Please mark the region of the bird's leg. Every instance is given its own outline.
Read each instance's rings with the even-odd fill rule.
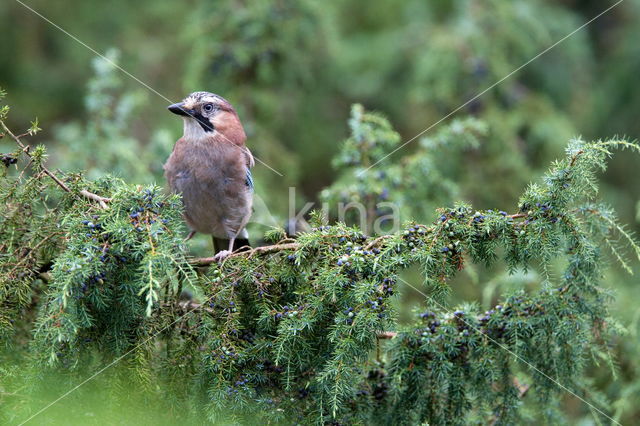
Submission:
[[[188,241],[193,238],[193,237],[196,233],[196,231],[195,230],[191,230],[188,235],[185,239],[185,242]]]
[[[236,237],[235,239],[235,236],[231,238],[230,237],[228,249],[227,250],[223,250],[219,252],[214,256],[214,260],[218,262],[221,262],[233,252],[233,248]]]

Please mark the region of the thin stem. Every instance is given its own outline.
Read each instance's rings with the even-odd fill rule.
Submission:
[[[285,250],[295,250],[300,247],[300,243],[286,243],[282,244],[276,244],[274,245],[257,247],[249,250],[236,251],[225,258],[225,260],[234,257],[245,256],[250,257],[256,254],[264,254],[282,251]],[[191,264],[195,266],[206,266],[214,263],[218,260],[213,257],[207,257],[205,258],[197,258],[190,261]]]

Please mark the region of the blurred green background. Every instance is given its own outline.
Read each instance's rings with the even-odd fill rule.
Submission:
[[[281,173],[282,177],[259,163],[254,172],[257,193],[280,224],[286,224],[289,187],[296,187],[297,205],[319,200],[319,192],[334,181],[335,172],[329,164],[349,132],[346,123],[352,102],[386,115],[405,141],[410,139],[615,3],[592,0],[389,0],[320,2],[305,0],[136,1],[26,0],[29,6],[154,89],[149,90],[14,0],[0,3],[0,86],[8,92],[7,103],[12,106],[9,123],[15,130],[25,129],[36,115],[44,131],[30,141],[47,145],[53,166],[67,170],[85,170],[89,178],[114,173],[132,183],[163,183],[162,166],[183,126],[165,107],[195,90],[207,90],[224,96],[236,106],[248,135],[248,145],[256,156]],[[457,197],[478,207],[514,211],[519,195],[530,181],[539,177],[553,159],[561,157],[567,141],[573,137],[595,139],[623,135],[635,140],[640,134],[640,1],[626,0],[459,111],[453,117],[475,116],[488,124],[489,133],[478,148],[454,156],[442,165],[459,189]],[[606,281],[618,294],[611,309],[628,331],[613,347],[620,368],[617,379],[606,369],[594,370],[594,380],[623,423],[640,416],[636,402],[640,400],[639,282],[612,265]],[[623,223],[640,229],[640,157],[622,154],[615,157],[603,177],[603,197],[615,207]],[[476,286],[461,278],[454,297],[490,303],[493,292],[511,280],[525,283],[536,278],[526,275],[509,278],[481,272]],[[567,399],[567,411],[588,423],[578,400]],[[193,243],[194,254],[210,251],[210,242],[202,236]],[[416,148],[417,140],[387,160],[392,163]],[[436,213],[412,213],[416,221],[431,221]],[[8,141],[0,141],[0,152],[14,149]],[[408,294],[403,303],[411,305],[416,296]],[[438,205],[452,204],[456,199],[438,200]]]

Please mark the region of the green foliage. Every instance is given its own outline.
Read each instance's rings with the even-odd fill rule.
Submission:
[[[417,141],[418,147],[410,154],[398,159],[390,158],[402,147],[400,136],[383,116],[372,113],[365,113],[361,105],[354,105],[349,122],[351,136],[344,143],[332,164],[343,172],[331,186],[321,192],[321,199],[331,206],[347,206],[351,203],[362,203],[365,208],[367,223],[358,224],[367,232],[380,232],[384,226],[384,222],[396,215],[396,220],[407,220],[417,218],[431,219],[435,207],[458,197],[459,191],[455,178],[458,172],[452,164],[454,159],[462,162],[465,149],[477,147],[487,134],[486,124],[474,118],[457,119],[439,129],[433,136],[426,136]],[[339,219],[349,221],[353,218],[339,215]],[[448,162],[442,161],[446,157]]]
[[[126,187],[123,182],[109,178],[104,181],[97,181],[95,186],[112,197],[109,210],[87,211],[87,215],[74,215],[60,222],[60,234],[65,236],[65,249],[57,255],[50,272],[48,291],[43,299],[34,337],[37,353],[54,364],[67,347],[87,346],[87,342],[110,349],[115,355],[130,347],[130,340],[123,337],[140,333],[145,328],[143,312],[148,318],[159,302],[177,298],[184,282],[189,283],[195,277],[185,259],[181,233],[182,229],[179,198],[161,196],[158,188]],[[65,362],[73,365],[76,361],[66,357]],[[80,206],[71,205],[72,212]]]
[[[155,131],[149,143],[143,143],[132,135],[131,129],[135,122],[135,117],[144,113],[141,107],[147,98],[140,89],[133,91],[126,91],[119,71],[111,64],[118,62],[119,53],[115,50],[111,50],[105,54],[108,61],[101,58],[94,58],[92,63],[95,74],[88,83],[85,100],[86,118],[68,123],[57,128],[53,134],[58,142],[58,155],[62,160],[64,167],[73,170],[83,170],[88,178],[97,179],[110,174],[136,182],[149,182],[150,178],[160,179],[162,173],[160,158],[166,158],[170,152],[173,142],[167,132]]]
[[[162,195],[157,188],[131,185],[111,177],[91,181],[79,174],[59,174],[58,179],[71,190],[66,193],[44,170],[44,149],[15,152],[18,169],[2,177],[2,255],[0,262],[3,343],[14,351],[1,356],[9,369],[2,373],[10,383],[19,383],[12,370],[26,364],[34,372],[24,378],[32,388],[42,382],[43,367],[80,379],[91,371],[122,361],[126,379],[157,395],[183,418],[205,416],[211,422],[357,423],[362,424],[466,423],[470,421],[513,423],[535,406],[550,423],[560,420],[559,395],[566,389],[589,397],[588,359],[599,358],[612,362],[607,348],[616,331],[608,310],[610,291],[602,286],[603,248],[610,247],[622,258],[612,240],[617,232],[638,256],[638,246],[618,222],[612,210],[598,203],[596,172],[603,169],[614,147],[640,151],[639,145],[622,140],[587,142],[577,139],[570,142],[563,160],[555,162],[539,183],[531,184],[521,197],[516,212],[473,209],[464,202],[438,212],[439,217],[429,225],[409,223],[395,234],[373,235],[341,223],[327,224],[325,218],[315,213],[311,231],[286,240],[282,230],[272,229],[265,238],[278,243],[233,255],[221,263],[197,271],[200,261],[189,258],[182,240],[181,209],[178,197]],[[346,175],[325,194],[338,193],[360,171],[367,177],[350,197],[376,195],[376,184],[390,185],[394,176],[401,177],[392,193],[413,191],[412,183],[441,179],[437,159],[439,149],[473,147],[486,131],[484,124],[471,119],[455,121],[430,138],[423,139],[417,151],[384,168],[391,177],[380,177],[367,168],[395,149],[400,139],[386,119],[354,105],[350,124],[352,133],[335,162]],[[494,265],[501,258],[509,271],[538,269],[547,275],[538,290],[520,288],[502,295],[495,306],[482,315],[477,304],[464,304],[452,312],[440,302],[452,279],[470,263]],[[425,275],[424,291],[434,296],[413,324],[397,325],[394,301],[405,280],[401,274],[413,265],[418,265]],[[525,382],[534,396],[521,401],[519,381]],[[106,209],[86,195],[87,191],[109,199]],[[558,280],[549,273],[560,258],[564,271]],[[380,342],[383,330],[396,330],[388,345]],[[602,416],[608,408],[598,401],[593,415]],[[17,353],[24,353],[29,361],[20,361]],[[193,295],[181,300],[184,289]]]

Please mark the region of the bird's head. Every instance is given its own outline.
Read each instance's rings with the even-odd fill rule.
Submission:
[[[181,102],[169,106],[168,110],[183,117],[184,121],[184,137],[188,139],[199,139],[220,134],[225,138],[239,145],[243,144],[246,138],[242,125],[236,112],[232,105],[225,99],[215,94],[207,92],[194,92],[189,95]]]

